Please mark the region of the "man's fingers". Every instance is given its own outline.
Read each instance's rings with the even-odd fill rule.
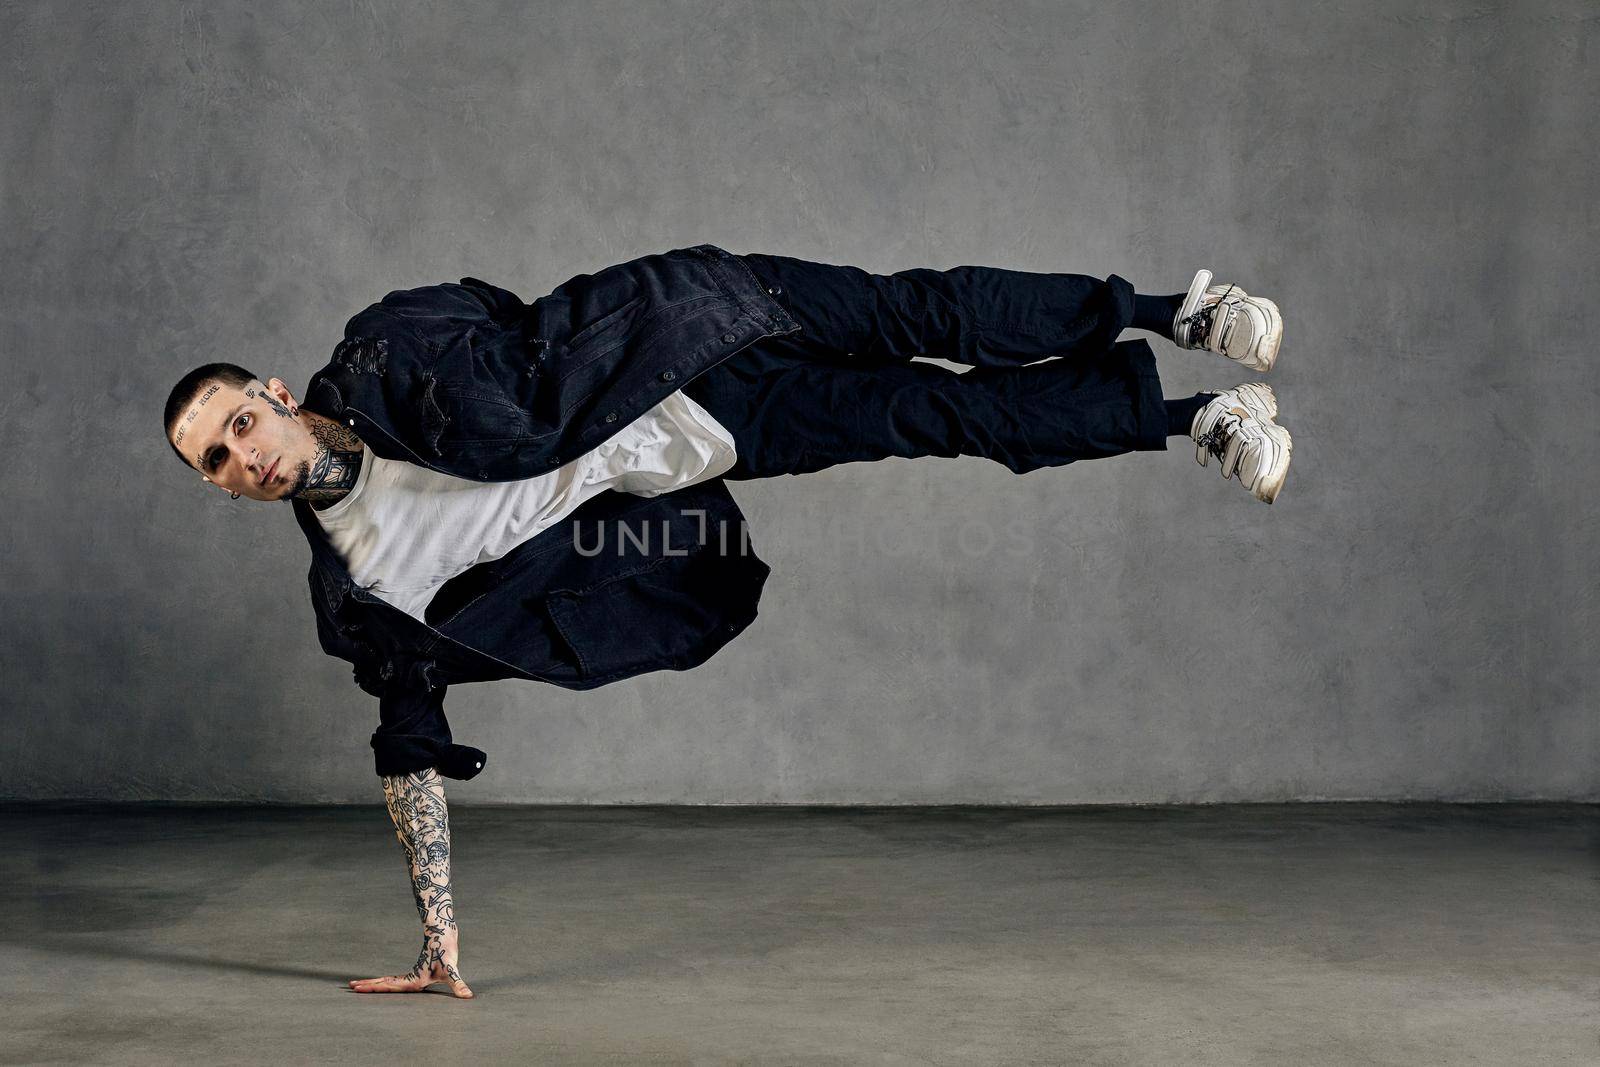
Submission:
[[[443,983],[448,986],[452,995],[461,999],[470,999],[476,996],[464,980],[454,976],[438,978],[429,978],[410,975],[352,980],[348,984],[355,991],[361,993],[384,993],[419,992],[432,985]]]
[[[351,985],[384,982],[395,982],[404,980],[408,976],[396,975],[390,975],[372,978],[352,980]]]
[[[391,976],[358,980],[352,980],[350,984],[351,988],[358,992],[403,992],[412,991],[417,988],[416,980],[408,976]]]
[[[436,980],[443,980],[449,988],[453,996],[464,999],[472,998],[474,994],[463,979],[457,966],[457,953],[451,951],[434,969],[433,974]]]

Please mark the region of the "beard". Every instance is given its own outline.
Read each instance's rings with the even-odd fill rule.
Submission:
[[[308,461],[301,460],[297,465],[293,482],[290,486],[282,495],[282,499],[292,499],[300,496],[309,484],[311,466]]]

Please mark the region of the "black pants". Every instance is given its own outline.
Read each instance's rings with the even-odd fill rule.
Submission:
[[[1166,449],[1167,418],[1153,354],[1145,340],[1115,340],[1132,321],[1133,288],[1126,280],[970,266],[941,270],[918,268],[878,276],[857,268],[754,253],[741,257],[803,327],[796,336],[760,341],[692,379],[683,389],[734,435],[738,458],[728,480],[812,472],[843,463],[901,457],[972,455],[992,459],[1017,473],[1133,451]],[[914,359],[917,355],[970,364],[974,369],[961,373]]]

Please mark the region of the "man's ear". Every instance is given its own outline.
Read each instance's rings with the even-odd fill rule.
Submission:
[[[293,412],[298,410],[298,403],[291,394],[286,384],[280,378],[274,377],[267,382],[267,389],[281,402]]]

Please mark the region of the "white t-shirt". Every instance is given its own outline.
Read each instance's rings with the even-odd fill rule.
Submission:
[[[440,585],[478,563],[497,559],[577,509],[583,502],[609,488],[649,497],[722,475],[736,459],[733,437],[701,406],[679,390],[590,452],[544,475],[516,481],[484,482],[456,478],[410,462],[381,458],[364,445],[361,470],[352,489],[331,507],[313,512],[358,586],[420,620]]]

